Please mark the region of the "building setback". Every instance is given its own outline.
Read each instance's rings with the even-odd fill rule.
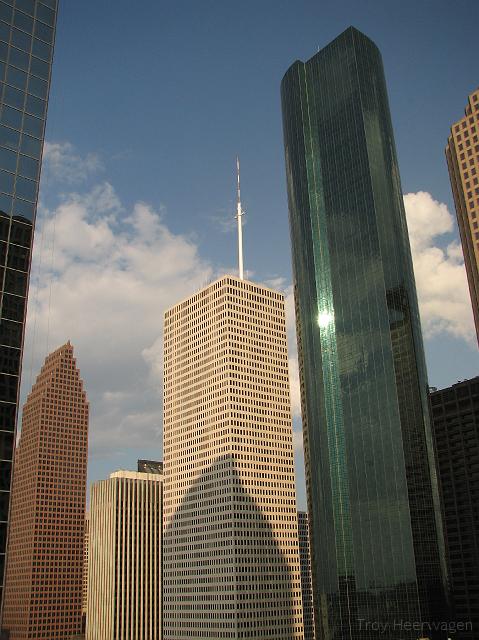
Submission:
[[[10,632],[10,640],[62,640],[81,632],[82,614],[82,592],[89,407],[71,344],[67,343],[47,357],[23,408],[22,429],[19,445],[16,453],[12,495],[11,522],[5,584],[3,630]]]
[[[458,224],[463,252],[477,336],[479,341],[479,87],[469,96],[464,118],[452,125],[445,151],[448,168],[455,205]]]
[[[0,624],[3,590],[13,456],[20,383],[24,328],[30,269],[30,254],[32,245],[48,97],[55,31],[57,0],[24,0],[15,4],[12,0],[7,0],[0,3],[0,266],[0,434],[0,513]]]
[[[304,631],[304,640],[315,640],[314,630],[313,605],[311,571],[311,564],[309,540],[309,535],[308,516],[307,512],[298,512],[299,553],[300,557],[301,581]]]
[[[351,27],[306,62],[296,61],[286,73],[281,87],[295,295],[311,551],[316,638],[376,639],[378,624],[385,630],[382,638],[417,640],[419,625],[425,638],[443,636],[427,626],[447,616],[445,588],[445,558],[431,429],[428,414],[427,381],[412,263],[381,55],[373,41]]]
[[[165,517],[164,547],[164,640],[203,638],[299,639],[303,637],[297,520],[284,303],[283,294],[232,276],[225,276],[166,312],[164,348],[164,423]]]
[[[88,586],[86,640],[161,640],[162,572],[162,499],[163,477],[158,471],[150,472],[118,471],[111,474],[109,479],[97,482],[91,487]]]
[[[430,396],[433,430],[437,453],[439,476],[442,498],[450,582],[454,607],[454,619],[460,622],[469,623],[470,628],[463,629],[459,637],[464,640],[476,640],[479,636],[479,376],[456,384],[448,388],[432,392]]]

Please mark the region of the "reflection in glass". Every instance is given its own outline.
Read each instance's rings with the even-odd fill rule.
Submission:
[[[17,153],[11,150],[0,147],[0,169],[6,170],[15,173],[17,166]]]
[[[25,304],[25,298],[18,296],[8,294],[4,292],[3,297],[2,314],[2,318],[4,318],[18,322],[22,322],[24,318]]]
[[[27,248],[11,244],[8,251],[7,266],[14,269],[19,270],[26,271],[28,270],[30,253]]]
[[[427,381],[411,258],[381,56],[375,44],[351,27],[307,62],[295,62],[282,81],[283,120],[293,260],[306,467],[317,636],[337,640],[398,640],[393,621],[432,622],[448,619],[444,553],[430,425],[427,410]],[[418,640],[413,626],[400,632],[404,640]],[[386,632],[379,634],[368,624],[381,622]],[[444,636],[437,628],[428,636],[435,640]]]

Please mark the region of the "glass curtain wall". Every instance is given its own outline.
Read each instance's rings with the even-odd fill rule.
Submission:
[[[0,0],[0,314],[0,602],[3,595],[3,589],[13,455],[15,443],[16,420],[21,368],[24,328],[32,243],[50,79],[56,20],[57,0]]]
[[[427,381],[413,271],[391,121],[380,53],[372,41],[351,27],[306,63],[295,61],[282,81],[282,103],[296,307],[314,594],[316,634],[324,640],[442,637],[442,632],[427,626],[445,617],[444,556],[432,441],[427,405]]]

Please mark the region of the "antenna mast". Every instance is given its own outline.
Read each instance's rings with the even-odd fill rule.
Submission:
[[[243,266],[243,252],[242,229],[242,216],[244,215],[244,211],[242,210],[240,194],[240,167],[239,158],[238,155],[236,159],[237,169],[237,211],[236,215],[238,230],[238,250],[239,272],[239,277],[242,281],[244,279]]]

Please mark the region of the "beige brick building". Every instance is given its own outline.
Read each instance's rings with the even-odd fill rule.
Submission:
[[[166,312],[164,346],[164,462],[165,482],[164,515],[164,640],[228,638],[289,640],[303,638],[297,519],[284,304],[283,294],[231,276],[225,276]]]
[[[162,509],[162,484],[163,476],[159,473],[147,473],[128,471],[116,471],[106,480],[97,482],[91,487],[89,544],[88,590],[86,636],[87,640],[161,640],[161,610],[162,598],[161,587]]]
[[[48,356],[24,405],[21,436],[15,459],[3,618],[3,630],[10,630],[10,640],[64,640],[80,633],[82,617],[82,590],[89,408],[71,344],[67,343]]]
[[[88,575],[88,566],[89,544],[89,515],[87,512],[85,519],[84,542],[84,551],[83,574],[83,580],[82,603],[82,612],[83,616],[86,616],[87,602]]]
[[[471,299],[477,336],[479,342],[479,87],[469,96],[464,117],[451,126],[451,131],[445,151],[454,199]]]

